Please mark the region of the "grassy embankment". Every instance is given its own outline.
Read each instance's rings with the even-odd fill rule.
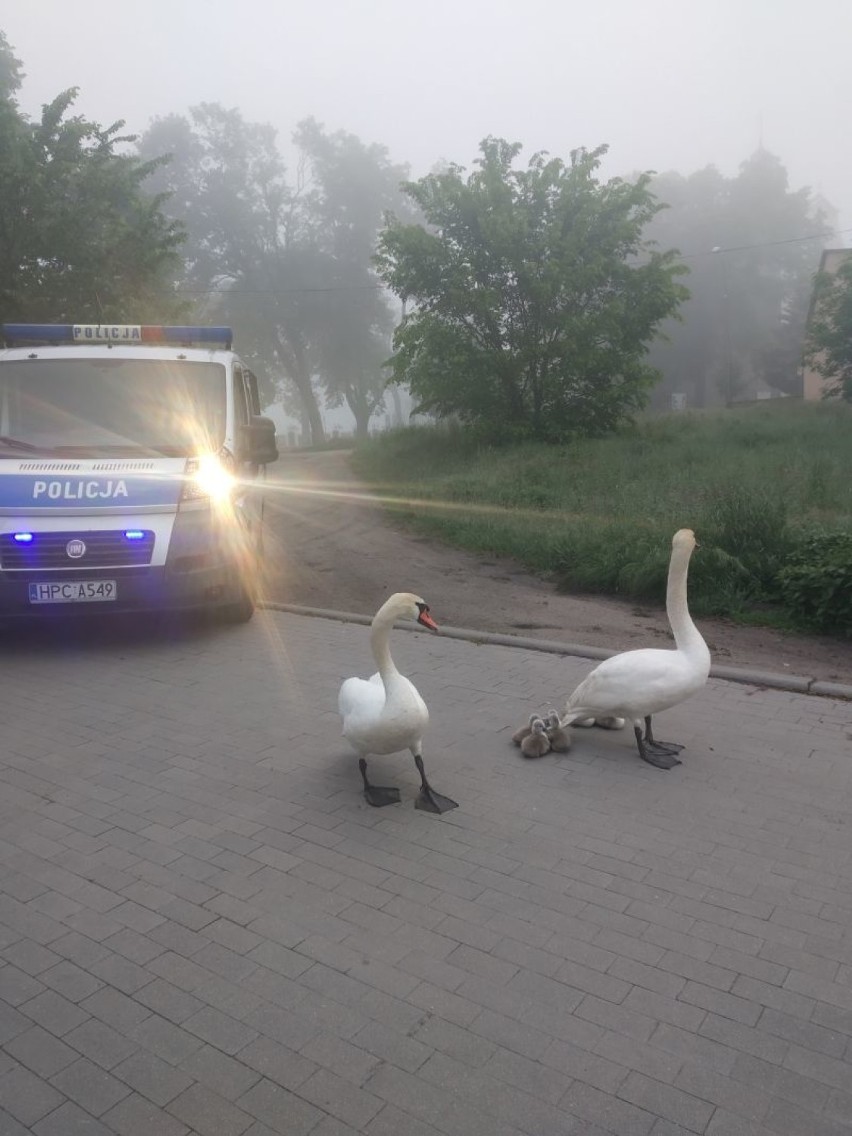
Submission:
[[[690,571],[691,606],[697,614],[717,614],[789,627],[816,625],[796,610],[780,582],[791,555],[802,554],[802,542],[810,533],[852,532],[852,406],[780,400],[730,410],[682,413],[646,420],[613,437],[573,440],[560,447],[527,444],[501,449],[478,444],[462,429],[412,428],[380,436],[355,452],[357,473],[389,498],[388,507],[420,531],[475,552],[510,556],[537,573],[552,574],[565,590],[662,600],[672,533],[681,526],[694,528],[701,546]]]

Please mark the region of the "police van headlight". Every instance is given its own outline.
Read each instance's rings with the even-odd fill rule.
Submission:
[[[211,454],[188,459],[182,496],[182,501],[207,500],[214,504],[221,504],[229,501],[236,484],[236,478],[219,457]]]

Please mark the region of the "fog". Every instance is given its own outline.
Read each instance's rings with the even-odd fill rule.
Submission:
[[[275,125],[286,158],[294,125],[306,116],[388,147],[393,161],[409,163],[416,177],[442,159],[470,166],[481,139],[490,133],[523,143],[525,155],[541,148],[564,158],[574,147],[609,144],[606,176],[648,169],[689,173],[712,162],[728,177],[760,144],[780,157],[789,171],[791,187],[810,186],[839,209],[839,229],[852,229],[852,152],[847,145],[841,119],[852,100],[852,73],[834,47],[850,42],[852,7],[846,0],[714,0],[703,7],[679,0],[602,0],[595,6],[570,0],[434,0],[428,5],[338,0],[292,0],[280,5],[260,0],[152,0],[134,7],[109,0],[6,0],[0,24],[26,73],[19,105],[32,117],[64,87],[80,87],[76,111],[105,124],[124,117],[131,131],[142,133],[152,119],[207,101],[239,108],[246,119]],[[826,243],[849,244],[847,231]]]

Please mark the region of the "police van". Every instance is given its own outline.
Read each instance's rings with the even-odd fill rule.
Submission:
[[[278,457],[273,421],[261,415],[256,377],[232,349],[231,328],[128,325],[46,325],[3,324],[0,356],[0,618],[28,614],[216,608],[225,618],[240,622],[251,617],[257,597],[262,548],[266,467]]]

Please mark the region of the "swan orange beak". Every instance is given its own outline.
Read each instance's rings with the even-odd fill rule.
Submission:
[[[424,605],[418,616],[417,622],[422,625],[432,630],[437,631],[438,629],[438,625],[431,616],[428,608]]]

